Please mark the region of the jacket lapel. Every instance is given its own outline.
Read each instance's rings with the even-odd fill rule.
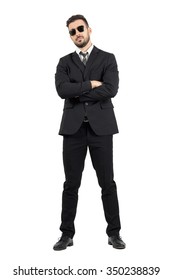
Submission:
[[[89,58],[86,64],[85,71],[85,77],[86,77],[91,68],[92,64],[93,64],[97,57],[97,55],[99,51],[99,49],[94,46],[94,47],[91,53],[90,54]]]
[[[84,73],[85,69],[85,67],[83,63],[81,61],[77,53],[75,52],[73,53],[72,54],[72,58],[74,63],[78,66],[82,73]]]
[[[84,76],[84,78],[85,78],[90,70],[92,65],[96,59],[97,55],[99,51],[99,49],[98,48],[94,46],[92,52],[91,52],[88,60],[86,64],[86,66],[82,63],[77,53],[75,52],[72,53],[72,59],[74,63],[78,66]]]

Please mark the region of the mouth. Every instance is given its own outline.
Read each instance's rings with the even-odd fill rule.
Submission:
[[[83,38],[84,37],[80,36],[75,40],[78,41],[80,42]]]

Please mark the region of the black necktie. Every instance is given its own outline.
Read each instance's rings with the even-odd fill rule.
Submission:
[[[83,64],[86,65],[88,52],[86,53],[80,52],[80,54],[83,58],[82,59]]]

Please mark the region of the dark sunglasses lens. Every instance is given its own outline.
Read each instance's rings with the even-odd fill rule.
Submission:
[[[74,29],[70,30],[69,31],[70,36],[74,36],[76,34],[76,30]]]
[[[74,29],[73,29],[69,30],[69,32],[70,36],[74,36],[76,34],[76,30]],[[79,32],[83,32],[84,30],[84,26],[78,26],[77,29]]]
[[[84,30],[84,26],[80,26],[77,28],[79,32],[83,32]]]

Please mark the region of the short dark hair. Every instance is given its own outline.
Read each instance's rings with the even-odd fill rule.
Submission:
[[[88,28],[89,26],[88,21],[86,19],[83,15],[77,14],[79,15],[74,15],[69,18],[66,23],[67,28],[68,27],[70,23],[71,23],[79,19],[83,20],[86,24]]]

